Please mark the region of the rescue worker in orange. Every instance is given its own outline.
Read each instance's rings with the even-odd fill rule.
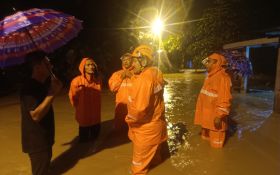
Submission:
[[[132,61],[131,54],[127,53],[121,57],[122,65],[122,70],[117,71],[113,73],[109,80],[109,86],[110,90],[116,94],[115,103],[116,103],[115,110],[115,129],[118,131],[126,131],[127,133],[128,128],[126,123],[125,121],[125,117],[127,114],[127,110],[128,92],[129,90],[132,86],[131,78],[133,74],[132,74],[131,70],[132,66]]]
[[[226,63],[224,56],[214,53],[202,61],[207,70],[208,74],[205,80],[197,100],[195,116],[194,123],[202,127],[201,131],[201,135],[202,139],[209,140],[212,147],[217,148],[222,148],[224,144],[226,136],[226,131],[228,126],[227,121],[227,117],[229,114],[231,102],[230,101],[232,97],[231,94],[231,79],[229,75],[225,71],[223,67]]]
[[[164,82],[162,72],[155,67],[152,67],[153,59],[153,52],[150,46],[145,45],[141,45],[134,49],[132,54],[133,60],[133,64],[132,62],[134,76],[132,77],[133,85],[128,97],[128,114],[125,119],[129,127],[129,132],[128,134],[129,138],[133,143],[133,155],[131,169],[133,175],[143,175],[147,174],[150,165],[157,163],[161,160],[161,144],[167,140],[167,130],[164,112],[164,101],[163,96]]]
[[[100,131],[101,113],[101,80],[98,74],[97,66],[92,58],[83,58],[79,66],[79,71],[80,69],[81,74],[73,79],[70,86],[69,94],[69,98],[72,105],[75,109],[75,116],[77,121],[79,125],[79,141],[82,142],[94,141],[98,136]]]

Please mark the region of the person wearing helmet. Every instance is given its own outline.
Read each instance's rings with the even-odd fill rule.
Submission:
[[[115,103],[116,103],[115,110],[115,116],[114,120],[115,120],[114,126],[117,131],[122,131],[126,132],[129,130],[125,121],[125,117],[127,114],[128,93],[129,90],[132,86],[131,78],[133,74],[132,73],[132,61],[131,54],[127,53],[121,57],[122,65],[122,69],[113,73],[109,80],[109,86],[110,90],[116,94]]]
[[[133,175],[140,174],[147,174],[150,165],[161,160],[160,154],[161,146],[167,139],[167,130],[164,112],[164,101],[163,96],[164,82],[162,72],[155,67],[152,67],[153,59],[153,52],[150,46],[144,45],[140,45],[134,49],[133,54],[132,52],[133,61],[132,65],[134,74],[132,82],[132,88],[128,97],[128,113],[125,119],[129,127],[128,137],[133,143],[133,155],[131,169]]]
[[[222,148],[224,144],[226,135],[227,125],[227,117],[229,114],[231,102],[230,101],[232,97],[231,94],[231,79],[229,75],[225,71],[223,67],[226,63],[225,57],[217,53],[213,53],[205,59],[202,62],[206,68],[208,73],[207,77],[204,82],[204,83],[197,100],[195,115],[194,124],[202,126],[201,135],[202,139],[209,140],[212,147],[217,148]]]
[[[82,142],[94,141],[97,137],[99,135],[101,118],[101,80],[98,74],[97,66],[92,58],[83,58],[79,66],[79,71],[80,69],[81,74],[73,79],[70,86],[69,95],[70,102],[75,109],[75,113],[76,119],[79,125],[79,141]]]

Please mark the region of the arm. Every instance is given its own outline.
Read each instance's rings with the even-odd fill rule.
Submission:
[[[43,100],[44,101],[40,103],[38,107],[33,110],[30,111],[31,118],[35,121],[38,122],[46,115],[50,108],[54,99],[54,98],[53,94],[52,96],[48,96]]]
[[[104,80],[100,77],[99,76],[99,80],[98,80],[100,84],[100,91],[102,91],[103,87],[103,81],[101,80]]]
[[[151,103],[153,103],[152,99],[155,94],[160,93],[162,92],[163,88],[163,81],[162,74],[152,71],[153,74],[147,74],[146,77],[142,77],[141,79],[137,80],[137,86],[136,88],[133,84],[133,92],[132,96],[133,98],[128,104],[128,111],[127,120],[125,120],[129,123],[135,123],[140,122],[138,123],[143,123],[150,120],[150,116],[149,114],[153,112],[154,109],[151,108]],[[153,77],[155,78],[150,78]]]
[[[49,111],[53,101],[55,97],[56,96],[57,96],[60,91],[62,87],[62,83],[57,79],[54,79],[54,77],[51,81],[51,86],[49,91],[49,95],[45,97],[45,98],[34,110],[30,110],[30,112],[29,112],[31,117],[34,121],[39,122],[48,112]]]
[[[145,118],[148,112],[148,108],[150,103],[150,98],[152,94],[152,86],[151,82],[143,80],[137,80],[140,82],[137,82],[138,87],[134,87],[132,96],[131,94],[132,99],[129,101],[128,105],[128,109],[127,122],[130,123],[135,123],[142,122],[145,120],[147,120],[147,118]]]
[[[229,77],[225,76],[226,77],[222,77],[219,84],[218,99],[217,98],[216,108],[215,112],[217,117],[221,118],[228,115],[229,114],[230,106],[230,101],[232,97],[231,94],[231,81]]]
[[[79,88],[83,88],[82,87],[78,87],[77,79],[73,79],[70,85],[69,93],[68,94],[70,102],[72,106],[76,106],[77,105],[77,101],[78,97]]]
[[[110,90],[113,92],[117,92],[119,89],[123,80],[121,76],[121,71],[120,71],[113,73],[113,74],[110,78],[108,83],[109,85]]]

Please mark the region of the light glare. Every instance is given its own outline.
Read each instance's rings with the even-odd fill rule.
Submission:
[[[162,21],[158,18],[157,21],[156,19],[152,26],[152,29],[153,33],[159,36],[160,36],[160,35],[162,31],[164,26]]]

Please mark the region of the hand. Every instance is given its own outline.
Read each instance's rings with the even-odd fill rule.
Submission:
[[[217,117],[214,119],[214,125],[216,129],[221,129],[222,125],[221,126],[222,123],[221,118]]]
[[[49,92],[50,95],[57,96],[62,88],[63,86],[62,82],[58,79],[54,77],[51,78],[51,83],[50,87]]]
[[[126,123],[129,125],[135,122],[135,119],[133,118],[129,115],[128,114],[125,118]]]
[[[129,78],[133,75],[132,74],[130,71],[126,70],[124,70],[121,75],[121,77],[122,79]]]
[[[76,87],[75,91],[76,89],[76,92],[79,92],[83,90],[85,86],[83,84],[79,83]]]
[[[127,78],[131,78],[133,74],[129,71],[127,70],[124,72],[126,72],[126,76]]]
[[[121,74],[121,78],[122,80],[125,79],[126,75],[125,71],[124,70]]]

